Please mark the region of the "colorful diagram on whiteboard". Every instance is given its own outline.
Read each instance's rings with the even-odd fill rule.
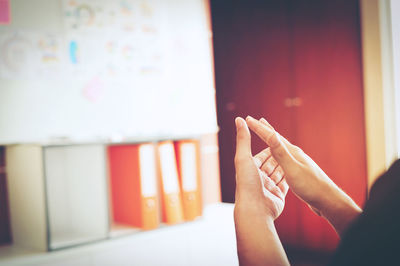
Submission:
[[[37,42],[37,46],[40,53],[40,58],[42,63],[49,64],[57,64],[60,60],[60,44],[61,46],[60,41],[56,36],[49,34],[45,34],[47,35],[40,36],[40,37]]]
[[[107,76],[107,78],[129,80],[136,79],[144,76],[148,79],[153,77],[158,79],[161,74],[163,56],[164,52],[162,36],[162,28],[166,24],[162,11],[164,2],[157,0],[117,0],[113,1],[103,0],[63,0],[63,13],[65,29],[67,34],[68,56],[74,76],[86,79],[95,75]]]
[[[35,49],[37,49],[39,58],[38,59],[39,61],[36,69],[38,77],[44,78],[43,77],[51,79],[64,77],[66,73],[66,68],[64,52],[64,44],[60,35],[60,34],[41,33],[36,36],[35,45]]]
[[[58,77],[63,73],[61,69],[63,66],[63,55],[62,42],[60,36],[61,35],[38,32],[9,32],[0,34],[0,77],[11,79],[22,79],[53,78]]]
[[[4,78],[8,78],[12,79],[17,78],[29,78],[35,76],[35,68],[38,62],[38,52],[35,48],[35,38],[31,34],[13,33],[4,34],[0,35],[0,76]]]
[[[71,40],[69,44],[69,56],[70,60],[73,64],[77,64],[79,62],[78,49],[78,45],[76,41],[72,40]]]
[[[15,79],[26,78],[32,79],[51,78],[64,78],[70,76],[84,80],[97,75],[108,78],[129,81],[133,79],[157,79],[161,77],[164,65],[165,43],[162,30],[165,21],[161,20],[159,2],[146,0],[119,0],[115,1],[99,0],[63,0],[63,16],[65,31],[53,33],[34,31],[1,33],[0,38],[0,77]]]
[[[85,0],[87,1],[77,0],[68,0],[63,2],[64,10],[64,19],[67,29],[74,30],[84,30],[102,29],[110,22],[106,19],[104,11],[105,9],[103,4],[99,1],[93,1]]]

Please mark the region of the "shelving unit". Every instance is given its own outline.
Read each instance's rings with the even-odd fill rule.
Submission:
[[[12,260],[22,254],[30,264],[42,265],[42,259],[89,249],[95,245],[107,244],[129,235],[143,235],[139,229],[114,219],[110,187],[109,170],[105,151],[108,145],[127,145],[180,138],[190,135],[212,135],[205,138],[205,152],[202,156],[204,169],[203,187],[207,187],[202,198],[206,205],[220,201],[217,136],[218,129],[215,112],[215,88],[213,82],[211,32],[207,1],[200,0],[183,2],[141,1],[55,1],[41,0],[37,3],[13,1],[11,8],[12,23],[0,27],[1,43],[10,43],[10,49],[4,52],[13,58],[18,53],[21,71],[12,71],[16,75],[7,75],[9,68],[3,65],[6,75],[0,76],[1,84],[5,89],[1,104],[3,110],[7,111],[0,121],[3,129],[0,133],[0,143],[7,145],[7,181],[13,242],[11,246],[0,247],[0,266],[7,258]],[[78,13],[81,8],[88,10],[96,23],[75,27],[82,22]],[[46,49],[36,49],[39,43],[52,43],[51,50],[55,59],[48,63]],[[39,58],[34,62],[30,59],[33,54]],[[160,233],[167,226],[160,223]],[[76,264],[67,258],[65,264]],[[158,230],[145,235],[159,234]],[[79,261],[85,266],[92,263]]]
[[[201,219],[191,222],[173,226],[164,226],[159,229],[150,231],[144,231],[131,235],[110,239],[106,241],[101,241],[88,245],[79,246],[52,252],[33,251],[11,246],[4,248],[0,248],[0,265],[15,266],[27,265],[31,266],[54,265],[84,265],[88,266],[107,265],[144,265],[148,266],[165,265],[190,265],[194,266],[209,265],[238,265],[237,259],[233,217],[233,204],[219,203],[207,205]]]
[[[108,231],[108,209],[104,147],[99,145],[53,146],[24,145],[7,146],[7,159],[11,216],[12,230],[15,245],[42,250],[54,250],[106,238]]]
[[[123,237],[139,237],[144,232],[141,228],[119,222],[112,218],[113,211],[110,172],[110,159],[105,152],[110,147],[132,147],[141,143],[133,142],[119,143],[103,142],[101,143],[54,143],[9,145],[4,148],[7,165],[7,188],[13,241],[11,245],[0,247],[0,266],[5,258],[12,258],[26,255],[32,258],[38,254],[45,256],[53,251],[68,248],[74,248],[86,244]],[[202,151],[200,155],[200,169],[206,169],[200,181],[204,184],[212,184],[212,189],[203,191],[202,204],[204,206],[220,201],[219,188],[218,169],[207,163],[215,160],[218,151],[215,140],[216,135],[204,135],[198,139]],[[171,226],[160,223],[159,228],[152,231],[162,231]],[[155,146],[156,140],[142,142]],[[123,162],[129,164],[129,158]],[[129,200],[124,203],[129,205]],[[217,190],[213,190],[217,184]],[[159,189],[158,183],[157,194]]]

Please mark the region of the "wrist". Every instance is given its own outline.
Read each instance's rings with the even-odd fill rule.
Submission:
[[[339,189],[334,183],[330,184],[330,182],[321,182],[321,184],[317,187],[319,187],[318,191],[319,191],[318,195],[315,198],[310,204],[312,206],[316,209],[323,215],[331,209],[336,203],[340,201],[340,197],[341,195],[337,193]]]
[[[323,216],[329,216],[333,213],[337,214],[338,212],[349,213],[359,213],[362,211],[355,202],[345,193],[339,188],[335,184],[335,187],[330,188],[324,195],[319,203],[319,209]]]
[[[315,191],[306,202],[315,209],[319,211],[322,216],[323,216],[333,208],[336,204],[342,204],[342,200],[343,196],[340,189],[326,174],[322,172],[314,181],[312,186],[310,188],[311,191]]]
[[[237,219],[243,217],[244,219],[255,220],[263,220],[267,222],[269,224],[273,224],[275,219],[271,212],[269,212],[267,208],[263,205],[258,203],[250,203],[238,201],[235,203],[234,212],[235,219]]]
[[[327,192],[321,199],[319,203],[318,209],[323,217],[327,219],[332,225],[340,236],[343,232],[349,225],[362,211],[360,207],[345,193],[341,189],[335,185],[335,186],[330,188]]]

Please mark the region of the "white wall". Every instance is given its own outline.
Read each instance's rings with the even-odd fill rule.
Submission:
[[[393,55],[394,81],[395,95],[396,107],[395,111],[397,123],[397,148],[398,158],[400,158],[400,1],[396,0],[390,0],[391,10],[391,19],[392,39]]]

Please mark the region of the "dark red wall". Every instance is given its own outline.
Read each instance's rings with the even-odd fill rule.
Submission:
[[[235,179],[233,160],[235,145],[234,117],[250,115],[257,117],[264,117],[272,123],[278,131],[299,146],[315,160],[338,185],[360,204],[364,202],[366,195],[366,161],[364,121],[359,9],[358,0],[343,0],[327,1],[315,0],[255,1],[230,1],[211,1],[213,25],[218,122],[221,130],[219,134],[222,199],[227,202],[234,202]],[[277,227],[282,240],[287,244],[316,249],[333,250],[338,239],[333,229],[321,218],[313,214],[305,204],[289,193],[283,215],[277,220]],[[257,152],[266,146],[257,139],[253,144],[253,153]],[[288,99],[299,98],[299,106],[287,106]]]

